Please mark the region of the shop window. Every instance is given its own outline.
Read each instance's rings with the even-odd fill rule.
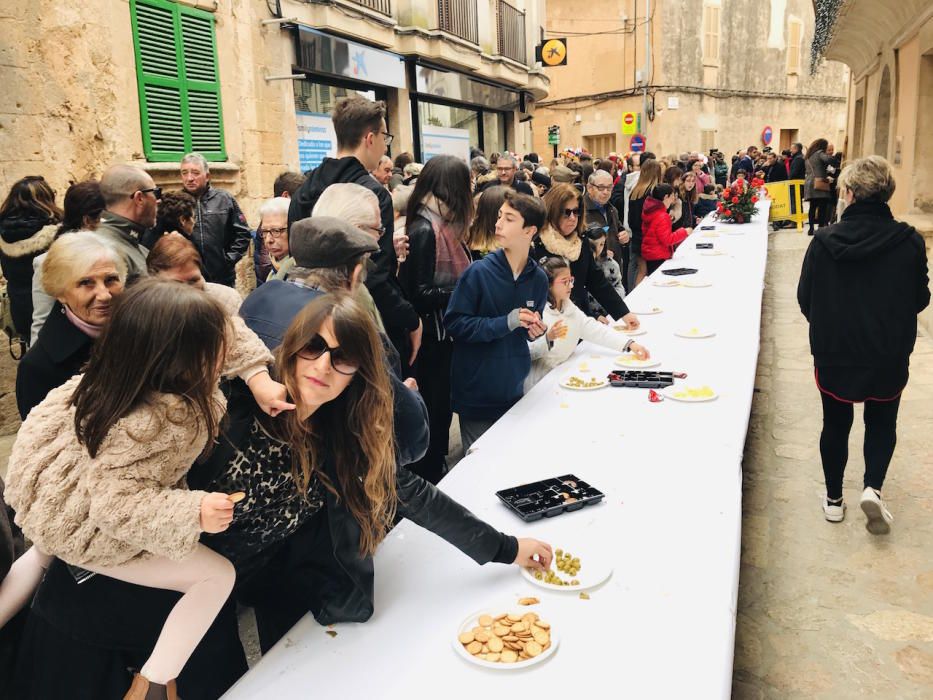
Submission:
[[[479,111],[474,109],[435,104],[421,101],[418,105],[419,119],[422,129],[426,126],[430,126],[464,130],[469,139],[469,146],[478,148],[480,143],[479,132],[480,128]]]
[[[801,63],[803,28],[803,24],[799,19],[793,18],[789,21],[788,30],[786,73],[796,75],[800,73]]]
[[[318,83],[310,79],[293,81],[294,87],[295,108],[299,111],[321,114],[330,115],[339,100],[352,96],[361,96],[370,100],[377,100],[376,91],[357,90]]]
[[[484,149],[487,154],[506,151],[508,147],[506,135],[506,116],[503,112],[483,111]]]
[[[213,16],[209,13],[164,0],[130,0],[131,18],[135,53],[144,153],[149,161],[179,161],[184,154],[191,151],[201,152],[209,161],[226,161],[214,22]]]
[[[720,59],[720,17],[721,7],[718,0],[708,0],[704,3],[703,12],[703,61],[704,65],[718,66]]]

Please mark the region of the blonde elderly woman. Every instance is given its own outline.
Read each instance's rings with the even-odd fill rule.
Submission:
[[[373,236],[377,243],[386,230],[381,222],[379,201],[375,194],[365,187],[354,183],[338,183],[330,186],[322,193],[312,212],[312,217],[326,216],[340,219]],[[361,284],[354,288],[353,295],[372,315],[381,333],[385,334],[385,327],[379,311],[367,287]]]
[[[910,225],[895,220],[887,204],[894,191],[895,183],[889,163],[878,155],[854,161],[843,170],[837,186],[846,206],[838,224],[818,229],[805,257],[798,288],[798,302],[810,325],[810,342],[815,368],[815,377],[823,403],[823,425],[820,448],[826,487],[823,509],[826,520],[839,523],[844,519],[843,480],[847,459],[848,439],[856,403],[864,403],[864,450],[865,470],[860,505],[867,518],[866,527],[873,534],[888,534],[893,517],[882,499],[881,490],[896,444],[896,423],[901,394],[908,380],[909,359],[917,337],[917,316],[930,302],[927,260],[923,238]]]
[[[112,300],[123,291],[127,270],[124,259],[107,240],[91,231],[61,235],[51,246],[42,265],[42,286],[56,301],[35,342],[19,364],[16,381],[16,399],[21,418],[25,419],[30,410],[42,401],[49,392],[79,372],[90,356],[92,345],[110,316]]]
[[[257,232],[262,239],[263,246],[269,254],[272,269],[265,282],[273,279],[284,280],[287,276],[288,271],[294,264],[294,260],[290,254],[288,235],[288,211],[291,199],[283,197],[275,197],[264,202],[259,209],[260,222]]]

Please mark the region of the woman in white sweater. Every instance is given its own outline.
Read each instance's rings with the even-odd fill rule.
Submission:
[[[548,332],[529,344],[532,364],[524,386],[526,392],[552,369],[567,360],[573,353],[580,340],[584,340],[622,352],[630,352],[640,359],[646,359],[651,356],[647,349],[629,338],[623,333],[588,316],[573,303],[570,298],[574,282],[569,263],[564,257],[550,256],[539,261],[549,280],[548,302],[543,315],[543,321],[548,327]]]

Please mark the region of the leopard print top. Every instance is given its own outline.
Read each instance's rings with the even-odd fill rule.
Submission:
[[[301,496],[291,472],[291,452],[287,444],[271,436],[262,426],[258,419],[254,419],[247,442],[236,452],[227,469],[210,485],[210,490],[226,493],[245,492],[247,497],[236,505],[234,519],[227,531],[211,537],[211,547],[235,564],[256,554],[285,539],[297,530],[324,506],[324,489],[317,477],[313,479],[306,499]]]

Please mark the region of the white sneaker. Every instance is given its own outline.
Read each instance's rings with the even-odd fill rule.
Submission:
[[[893,517],[884,504],[880,493],[869,487],[865,487],[860,502],[860,506],[867,518],[866,528],[870,533],[876,535],[890,533],[890,524],[893,520]]]
[[[846,506],[843,500],[841,499],[837,502],[831,502],[828,498],[828,496],[824,496],[822,500],[822,506],[825,518],[828,522],[842,522],[844,519],[846,510]]]

